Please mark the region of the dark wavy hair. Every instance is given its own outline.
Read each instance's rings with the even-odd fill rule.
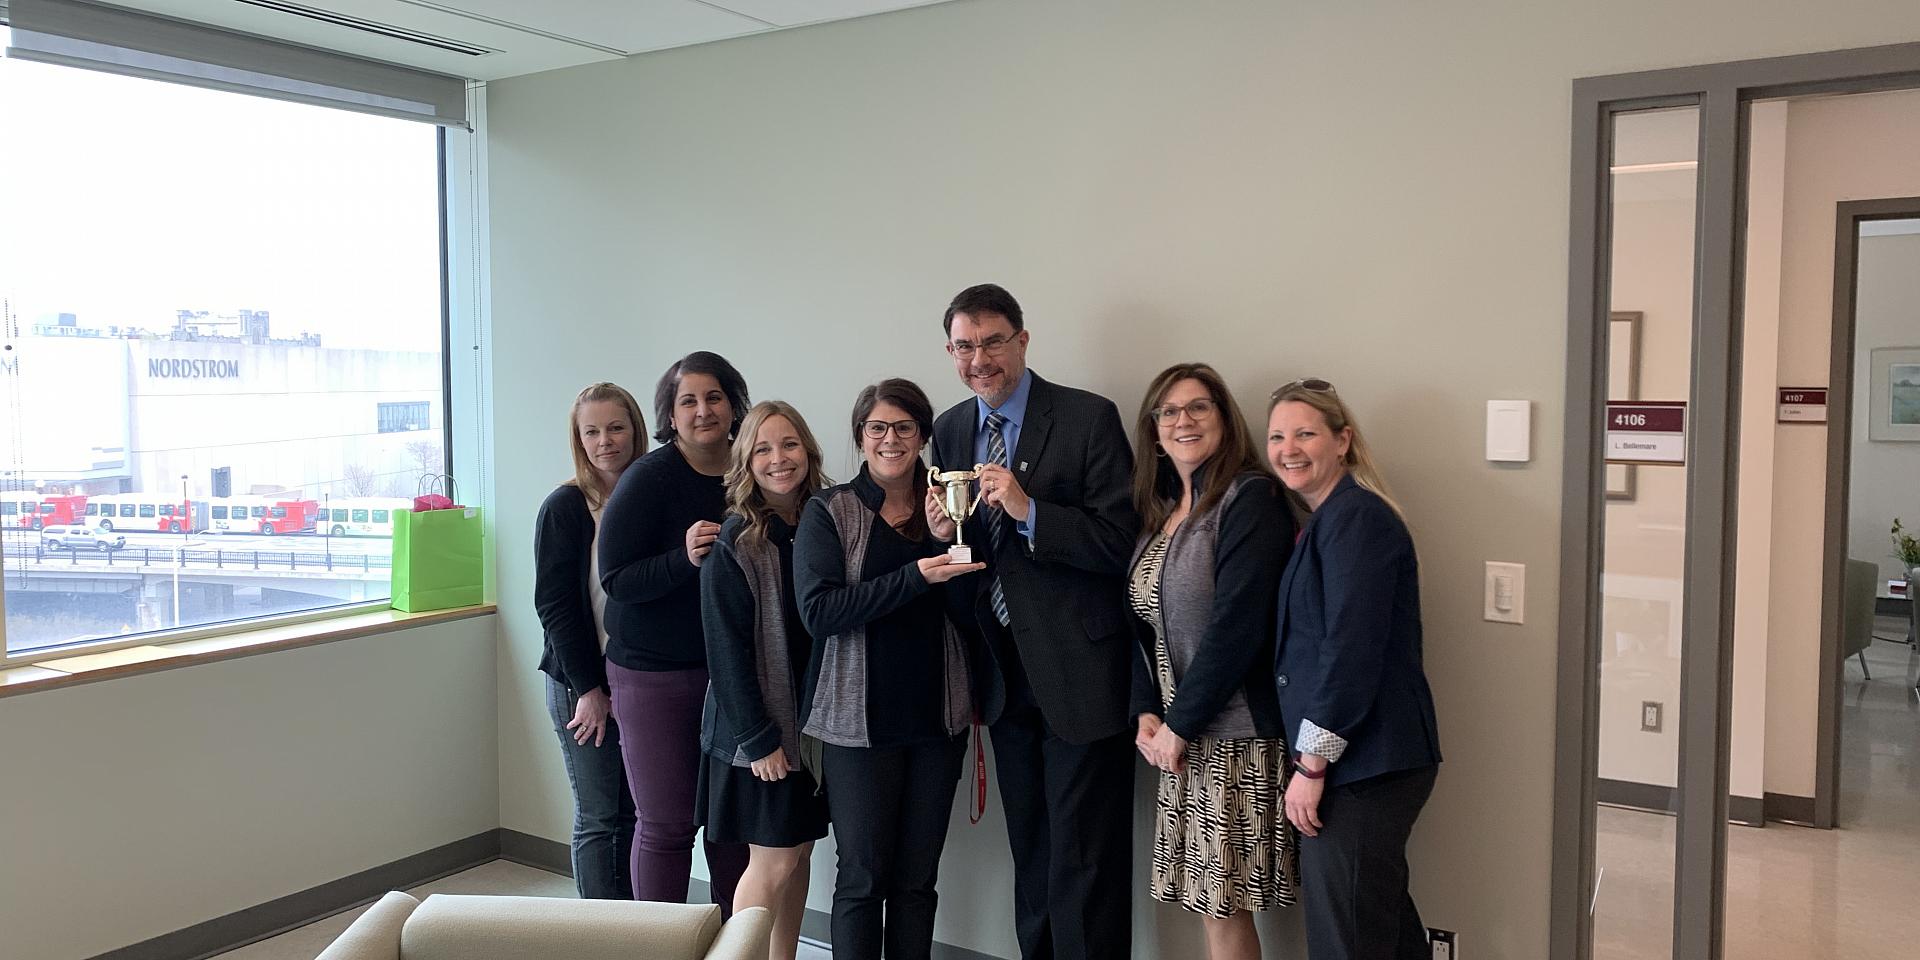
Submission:
[[[1157,453],[1158,433],[1153,413],[1176,384],[1189,378],[1202,384],[1214,403],[1222,432],[1219,446],[1202,466],[1194,513],[1203,513],[1218,504],[1240,474],[1249,471],[1268,472],[1258,452],[1248,422],[1221,376],[1206,363],[1181,363],[1167,368],[1154,378],[1144,394],[1134,429],[1134,469],[1133,499],[1145,532],[1155,534],[1175,509],[1182,489],[1179,474],[1169,458]]]
[[[862,424],[881,402],[889,403],[905,411],[918,426],[923,453],[933,431],[933,408],[927,394],[913,381],[902,378],[890,378],[865,387],[856,399],[850,420],[851,434],[856,450],[862,450]],[[917,495],[929,483],[923,468],[913,473],[915,491],[914,512],[903,533],[911,539],[922,539],[927,533],[928,525],[923,498]]]
[[[715,377],[732,408],[732,420],[728,433],[730,438],[735,436],[751,405],[746,382],[737,369],[721,355],[707,351],[695,351],[675,362],[660,377],[653,395],[657,430],[653,435],[656,442],[669,443],[676,437],[672,409],[681,382],[687,374],[704,374]]]

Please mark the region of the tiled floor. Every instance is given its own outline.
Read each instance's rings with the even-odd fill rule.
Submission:
[[[1849,660],[1844,671],[1839,829],[1825,831],[1772,823],[1764,828],[1729,826],[1724,956],[1741,960],[1859,960],[1920,955],[1920,806],[1920,708],[1912,691],[1920,665],[1904,644],[1876,642],[1867,653],[1873,680],[1864,680],[1857,660]],[[1595,960],[1670,960],[1674,820],[1667,816],[1603,807],[1599,812],[1596,843],[1605,869],[1596,910]],[[1889,621],[1882,635],[1894,635],[1896,627]]]
[[[573,882],[568,878],[506,861],[495,861],[409,890],[419,898],[434,893],[563,897],[576,896]],[[216,960],[312,960],[323,950],[364,911],[364,906],[221,955]],[[803,943],[797,960],[829,960],[829,952]]]

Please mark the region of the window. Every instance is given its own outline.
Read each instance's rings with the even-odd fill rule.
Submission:
[[[0,217],[0,320],[11,347],[0,364],[0,535],[5,624],[0,660],[39,656],[54,648],[311,610],[387,597],[392,526],[321,539],[330,529],[301,523],[233,524],[250,518],[289,520],[292,502],[411,496],[423,462],[446,463],[441,129],[422,122],[14,58],[0,58],[0,181],[15,186]],[[43,551],[31,524],[75,524],[95,516],[127,542],[123,550]]]
[[[430,403],[425,401],[416,402],[382,402],[378,404],[378,433],[388,433],[416,431],[430,429]]]

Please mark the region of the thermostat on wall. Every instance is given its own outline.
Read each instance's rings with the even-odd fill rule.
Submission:
[[[1530,460],[1530,400],[1489,400],[1487,404],[1486,445],[1486,460],[1493,462],[1526,462]]]

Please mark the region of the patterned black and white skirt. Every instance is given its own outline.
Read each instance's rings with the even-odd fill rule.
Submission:
[[[1297,870],[1294,828],[1285,820],[1283,779],[1288,759],[1282,739],[1218,739],[1201,737],[1188,744],[1185,769],[1181,774],[1162,773],[1157,791],[1150,896],[1207,916],[1225,918],[1239,911],[1261,911],[1294,904]]]

